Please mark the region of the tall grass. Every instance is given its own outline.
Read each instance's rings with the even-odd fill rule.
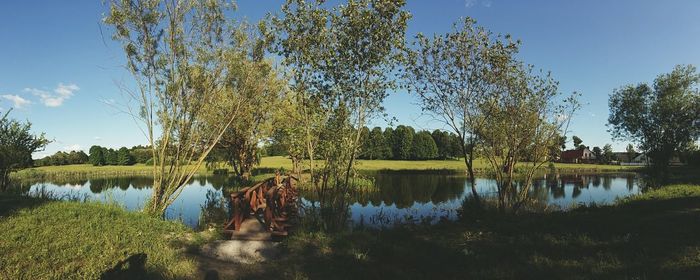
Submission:
[[[140,277],[169,279],[176,278],[191,277],[196,270],[195,264],[182,255],[176,237],[185,235],[189,231],[184,225],[147,216],[141,213],[129,212],[116,205],[93,202],[55,201],[50,200],[48,195],[42,198],[14,197],[14,203],[25,202],[38,202],[31,207],[15,209],[0,220],[0,279],[98,279],[109,271],[118,275],[125,275],[116,264],[134,256],[145,257],[145,262],[139,270]]]

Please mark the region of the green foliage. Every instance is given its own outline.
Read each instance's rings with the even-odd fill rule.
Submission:
[[[602,158],[603,152],[600,148],[600,147],[595,146],[592,150],[592,152],[596,158],[596,159],[600,163]]]
[[[106,164],[105,155],[104,155],[102,147],[95,145],[93,145],[89,150],[89,161],[92,165],[97,166],[101,166]]]
[[[414,135],[411,150],[411,159],[418,160],[422,160],[433,159],[438,156],[438,148],[430,133],[426,131],[422,131]]]
[[[393,159],[404,160],[411,159],[411,152],[413,144],[413,140],[415,133],[414,129],[409,126],[399,125],[393,130],[392,141],[392,149]]]
[[[394,145],[393,147],[394,141],[394,129],[391,127],[386,127],[383,133],[383,136],[385,143],[387,147],[385,151],[385,158],[383,159],[393,159],[394,157]]]
[[[125,89],[125,95],[132,98],[134,106],[128,110],[139,122],[153,156],[153,194],[144,210],[155,215],[162,215],[167,207],[179,196],[185,183],[193,177],[215,145],[235,120],[245,122],[251,120],[237,119],[237,111],[244,101],[239,91],[237,78],[253,78],[240,75],[250,70],[246,62],[247,52],[240,52],[246,33],[237,32],[239,26],[227,19],[226,12],[234,6],[225,0],[202,1],[149,1],[109,0],[109,11],[103,21],[113,28],[113,39],[121,43],[127,62],[126,68],[133,75],[135,88]],[[105,156],[107,165],[119,161],[116,153],[108,152]]]
[[[277,141],[278,138],[277,138],[273,136],[272,138],[273,140],[265,145],[264,149],[265,147],[266,156],[285,156],[289,155],[287,148],[283,145],[281,141]]]
[[[148,147],[142,146],[135,146],[130,149],[130,154],[134,157],[134,161],[137,163],[145,163],[150,159],[152,158],[152,152]]]
[[[103,155],[104,153],[105,163],[107,165],[117,165],[119,164],[118,159],[118,155],[117,151],[111,148],[107,148],[103,147],[102,150]]]
[[[363,145],[364,150],[360,158],[365,159],[387,159],[389,155],[389,150],[391,150],[390,143],[385,139],[383,131],[380,127],[374,127],[369,133]]]
[[[499,84],[510,65],[514,55],[518,52],[519,42],[511,40],[510,35],[496,35],[482,26],[478,26],[474,19],[468,17],[454,23],[452,31],[444,34],[437,34],[429,37],[419,33],[415,38],[413,50],[407,50],[406,57],[407,62],[404,80],[410,92],[419,96],[423,111],[432,115],[437,120],[441,121],[455,133],[459,140],[460,157],[464,158],[465,165],[470,177],[474,178],[473,162],[481,142],[479,134],[491,114],[487,105],[491,103],[501,91]],[[403,155],[394,154],[394,158],[403,158]],[[472,192],[476,195],[475,187]]]
[[[558,89],[558,82],[552,78],[551,73],[535,72],[532,66],[526,66],[519,62],[514,62],[508,73],[501,82],[504,90],[487,106],[491,116],[484,120],[485,125],[479,134],[483,140],[482,151],[490,163],[498,184],[499,208],[511,208],[516,211],[526,201],[533,176],[544,164],[550,160],[551,151],[560,146],[560,135],[565,131],[570,117],[579,107],[576,92],[566,98]],[[520,191],[515,191],[514,182],[515,173],[526,178]],[[526,161],[532,163],[522,167],[519,171],[515,172],[516,163]]]
[[[700,135],[700,93],[697,88],[700,78],[694,66],[682,66],[678,65],[671,73],[659,75],[655,80],[652,87],[643,83],[636,85],[627,85],[615,90],[609,100],[610,114],[608,121],[614,138],[621,140],[629,139],[640,144],[640,149],[644,151],[658,168],[664,170],[672,157],[687,147],[689,143],[696,141]]]
[[[229,89],[237,94],[235,101],[238,105],[236,112],[237,120],[225,129],[220,139],[207,159],[209,166],[213,162],[227,162],[232,166],[235,174],[245,179],[249,177],[253,167],[257,164],[260,154],[259,143],[271,137],[275,129],[276,114],[284,114],[278,107],[285,98],[285,80],[280,78],[272,62],[261,57],[258,49],[265,39],[257,36],[244,25],[232,35],[237,38],[236,46],[228,50],[230,56],[236,58],[226,60],[224,64],[226,71],[226,78]],[[223,115],[229,108],[221,105],[222,112],[217,112],[215,116]],[[211,120],[213,126],[217,126],[220,122],[219,117]]]
[[[50,141],[46,139],[44,134],[37,135],[31,134],[31,123],[21,123],[15,120],[7,118],[10,112],[8,110],[0,119],[0,190],[4,190],[7,186],[9,182],[9,175],[13,172],[33,165],[32,154],[37,151],[41,151]]]
[[[117,152],[117,164],[120,165],[131,165],[135,164],[135,161],[128,148],[124,147],[121,147]]]
[[[614,160],[614,153],[611,145],[609,144],[607,144],[603,147],[601,156],[598,158],[600,163],[608,164]]]
[[[633,145],[633,144],[630,143],[626,148],[628,162],[631,162],[634,158],[634,157],[637,153]]]
[[[119,150],[110,149],[96,145],[93,145],[89,151],[90,153],[88,162],[94,166],[113,165],[132,165],[136,163],[147,163],[151,158],[150,149],[142,146],[135,146],[130,149],[122,146]]]
[[[89,161],[88,155],[81,151],[71,151],[67,153],[60,151],[53,155],[42,158],[34,161],[34,166],[41,166],[60,165],[79,164],[83,164]]]
[[[336,221],[329,223],[338,226],[343,224],[347,206],[343,199],[350,187],[349,179],[354,178],[354,163],[360,151],[362,127],[372,118],[383,113],[382,102],[392,89],[397,89],[395,73],[401,62],[407,21],[411,14],[403,10],[406,1],[376,0],[353,0],[344,5],[338,5],[329,10],[323,1],[288,0],[282,7],[281,15],[271,18],[273,31],[268,32],[274,41],[271,49],[283,59],[283,63],[291,71],[290,88],[296,96],[295,104],[299,107],[307,155],[310,159],[311,178],[323,193],[320,203],[326,209],[335,208],[332,213],[341,213]],[[317,154],[324,160],[317,175],[313,161]]]
[[[437,130],[437,129],[432,132],[431,136],[436,144],[438,150],[437,153],[437,157],[441,159],[445,159],[455,156],[453,155],[457,155],[462,151],[453,151],[453,143],[451,135],[449,132],[445,131]]]
[[[563,135],[559,137],[559,146],[562,151],[567,149],[566,148],[567,136]]]
[[[574,135],[572,138],[573,143],[574,147],[574,149],[585,149],[586,147],[582,145],[583,140],[577,136]]]

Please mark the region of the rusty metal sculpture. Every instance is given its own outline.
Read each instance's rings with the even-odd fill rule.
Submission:
[[[263,230],[268,233],[270,237],[275,236],[286,236],[291,225],[292,219],[296,218],[297,212],[297,208],[298,192],[294,183],[298,179],[292,176],[286,176],[284,179],[278,172],[275,176],[249,187],[244,188],[231,194],[230,198],[231,206],[233,211],[231,218],[224,228],[224,232],[231,234],[231,238],[250,239],[248,235],[241,235],[242,227],[245,221],[255,219],[263,225]]]

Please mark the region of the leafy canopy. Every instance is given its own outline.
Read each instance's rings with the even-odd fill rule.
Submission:
[[[670,73],[659,75],[654,81],[652,86],[642,83],[635,85],[627,85],[615,90],[609,99],[610,115],[608,119],[610,131],[615,139],[636,141],[641,149],[646,151],[653,164],[661,166],[667,166],[669,161],[674,154],[685,149],[700,136],[700,93],[697,88],[700,77],[695,67],[691,65],[679,65]]]
[[[43,133],[36,135],[31,132],[31,122],[21,123],[8,117],[10,110],[0,117],[0,189],[6,188],[9,181],[9,173],[24,168],[32,166],[33,162],[32,157],[32,153],[43,150],[50,141],[46,139],[45,134]]]

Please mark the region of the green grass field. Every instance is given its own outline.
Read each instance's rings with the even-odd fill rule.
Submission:
[[[44,178],[48,179],[58,178],[107,177],[129,176],[138,175],[150,176],[152,172],[151,166],[140,164],[129,166],[93,166],[89,164],[80,165],[46,166],[26,169],[10,174],[13,179],[39,180]],[[379,171],[383,170],[398,171],[425,171],[436,170],[465,174],[465,164],[460,160],[437,160],[415,161],[387,160],[358,160],[357,169],[361,171]],[[578,164],[555,163],[554,165],[558,172],[616,172],[637,171],[636,167],[612,165]],[[287,157],[276,156],[262,158],[260,165],[255,168],[270,174],[277,169],[291,170],[292,166],[291,161]],[[477,160],[474,167],[476,173],[481,174],[488,172],[490,167],[486,161]],[[198,169],[199,174],[209,174],[213,172],[203,166]],[[548,170],[548,165],[543,165],[542,170]]]
[[[419,161],[397,160],[359,160],[357,166],[358,170],[368,171],[389,170],[452,170],[460,172],[464,172],[465,168],[465,163],[461,160],[431,160]],[[627,171],[634,170],[635,167],[614,165],[579,164],[555,163],[555,168],[562,171],[571,170],[598,171]],[[260,168],[280,168],[291,169],[291,161],[284,157],[277,156],[275,157],[268,157],[262,158]],[[483,172],[490,168],[489,164],[484,160],[476,160],[474,164],[474,169]],[[546,163],[542,168],[547,168]]]
[[[143,164],[137,164],[130,166],[93,166],[89,164],[73,164],[75,165],[46,166],[31,168],[17,172],[16,176],[24,177],[29,175],[52,174],[78,174],[87,173],[99,175],[128,174],[134,174],[147,175],[151,173],[151,167]],[[402,160],[359,160],[356,169],[366,171],[389,170],[453,170],[462,172],[466,169],[463,160],[424,160],[420,161]],[[581,164],[555,163],[554,166],[558,169],[564,171],[568,170],[599,171],[625,171],[634,170],[636,167],[615,165]],[[283,168],[289,171],[292,167],[292,163],[288,158],[279,156],[273,157],[265,157],[261,159],[260,165],[255,168],[268,169],[278,169]],[[476,170],[483,171],[491,168],[485,160],[476,160],[474,166]],[[199,168],[199,172],[203,173],[210,172],[203,166]],[[546,163],[542,168],[547,168]]]

